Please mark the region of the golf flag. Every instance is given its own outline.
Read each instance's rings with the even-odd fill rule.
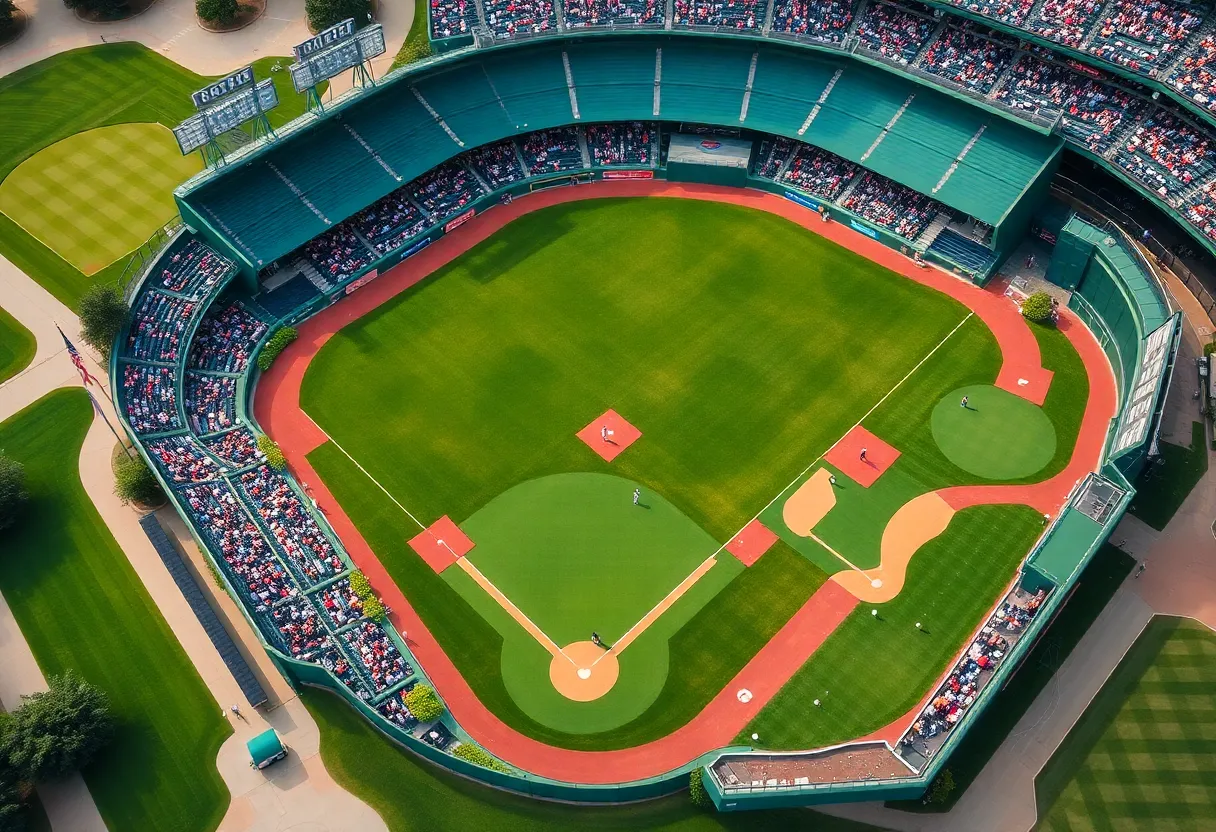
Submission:
[[[57,329],[63,340],[72,362],[80,373],[83,381],[86,385],[96,382],[95,377],[91,376],[86,367],[80,354],[73,344],[57,325]]]

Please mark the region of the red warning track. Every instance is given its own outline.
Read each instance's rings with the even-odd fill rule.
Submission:
[[[495,207],[435,242],[421,252],[299,326],[299,336],[258,383],[254,407],[259,423],[281,446],[298,478],[306,482],[351,555],[394,611],[391,618],[436,685],[454,717],[470,736],[492,753],[528,772],[561,781],[590,784],[622,783],[664,774],[732,741],[856,606],[856,599],[833,582],[826,582],[692,721],[667,736],[635,748],[597,753],[554,748],[520,734],[497,718],[479,700],[305,457],[328,438],[300,409],[300,387],[309,362],[334,332],[378,307],[526,213],[561,203],[590,198],[653,196],[691,198],[736,204],[777,214],[902,275],[949,295],[970,308],[992,331],[1001,348],[1002,364],[996,385],[1041,405],[1052,377],[1042,366],[1037,342],[1011,300],[934,269],[921,267],[880,243],[835,222],[823,223],[815,213],[781,197],[752,190],[650,181],[603,182],[538,192]],[[1064,472],[1043,483],[1025,486],[982,486],[945,489],[941,494],[955,509],[987,503],[1026,503],[1049,514],[1059,509],[1075,482],[1097,465],[1115,403],[1114,379],[1102,351],[1086,330],[1066,312],[1063,327],[1086,365],[1091,390],[1073,458]],[[897,738],[911,717],[905,716],[875,734],[889,740]],[[736,695],[743,687],[753,694],[745,704]]]

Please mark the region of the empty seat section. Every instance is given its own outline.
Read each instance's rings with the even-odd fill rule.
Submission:
[[[758,61],[745,124],[752,129],[789,133],[795,133],[802,125],[811,109],[831,79],[837,67],[810,54],[804,55],[782,52],[770,49],[762,52]]]
[[[551,51],[527,53],[521,56],[497,56],[481,61],[492,86],[497,92],[517,130],[522,131],[545,128],[570,123],[573,118],[563,64],[559,52]]]
[[[941,189],[935,196],[957,209],[991,225],[996,225],[1009,207],[1014,204],[1051,156],[1061,140],[1053,136],[1038,136],[994,118]]]
[[[663,48],[661,116],[666,119],[729,125],[738,123],[744,91],[755,47],[745,44],[733,47],[721,45],[672,43]]]
[[[975,113],[966,111],[963,107],[925,91],[917,95],[866,161],[866,166],[923,193],[931,192],[984,122]]]
[[[415,87],[468,148],[475,147],[515,132],[517,128],[491,86],[481,66],[474,63],[424,78],[416,83]]]
[[[848,67],[841,75],[827,99],[802,139],[853,161],[858,161],[899,109],[912,91],[911,85],[896,80],[893,75],[872,73],[857,67]]]
[[[649,115],[653,109],[656,52],[653,46],[609,43],[573,46],[568,49],[568,55],[576,88],[581,118],[584,122],[624,120]]]

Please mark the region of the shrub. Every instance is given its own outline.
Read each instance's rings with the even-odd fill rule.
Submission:
[[[12,713],[2,740],[2,752],[22,778],[35,782],[60,778],[87,765],[110,739],[114,731],[114,721],[106,694],[69,669],[61,676],[53,676],[48,679],[49,691],[22,697],[23,703]]]
[[[512,769],[494,758],[482,748],[470,742],[463,742],[452,752],[452,756],[485,768],[504,773],[510,773]]]
[[[222,25],[230,25],[239,13],[239,5],[238,0],[196,0],[196,13],[201,20]]]
[[[127,10],[126,0],[64,0],[64,4],[68,8],[86,15],[104,19],[116,19],[122,16]]]
[[[267,341],[259,354],[257,361],[259,369],[264,372],[268,370],[278,356],[299,335],[293,327],[281,327],[275,331]]]
[[[353,570],[350,574],[349,578],[352,591],[362,600],[375,596],[365,575],[360,570]]]
[[[361,27],[370,22],[370,0],[305,0],[305,9],[310,29],[319,31],[349,18],[354,18],[356,28]]]
[[[270,467],[277,471],[281,471],[285,469],[287,465],[285,457],[277,443],[268,436],[262,434],[257,437],[257,446],[259,451],[265,456],[266,462]]]
[[[950,795],[954,792],[956,785],[951,769],[944,769],[934,780],[925,798],[925,803],[932,805],[943,805],[948,802]]]
[[[0,530],[7,529],[16,522],[24,505],[30,498],[25,486],[25,468],[18,462],[0,453]]]
[[[128,457],[124,455],[115,465],[115,492],[124,503],[134,503],[145,506],[159,505],[165,498],[164,493],[151,470],[140,456]]]
[[[1204,345],[1203,352],[1205,356],[1211,355],[1216,352],[1216,341],[1212,342]]]
[[[363,603],[363,612],[365,616],[379,623],[383,621],[386,615],[386,611],[381,600],[373,596],[362,599]]]
[[[1021,310],[1024,317],[1028,320],[1040,323],[1048,323],[1052,316],[1052,297],[1046,292],[1040,291],[1032,294],[1022,303]]]
[[[418,684],[404,696],[405,704],[413,716],[420,722],[430,722],[439,718],[444,713],[444,706],[431,686],[423,684]]]
[[[712,801],[709,796],[705,788],[702,778],[702,768],[696,768],[690,774],[689,793],[691,802],[696,806],[701,807],[707,807],[712,805]]]
[[[94,284],[87,289],[81,299],[78,311],[84,340],[98,351],[108,360],[113,343],[123,324],[128,313],[128,307],[118,286],[114,284]]]
[[[5,35],[13,25],[16,8],[15,3],[11,0],[0,0],[0,36]],[[4,828],[2,819],[0,821],[0,829]],[[2,818],[2,809],[0,809],[0,818]]]

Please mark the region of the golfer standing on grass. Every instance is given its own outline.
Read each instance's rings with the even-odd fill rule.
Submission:
[[[640,488],[635,488],[633,492],[632,499],[634,507],[640,505]]]

